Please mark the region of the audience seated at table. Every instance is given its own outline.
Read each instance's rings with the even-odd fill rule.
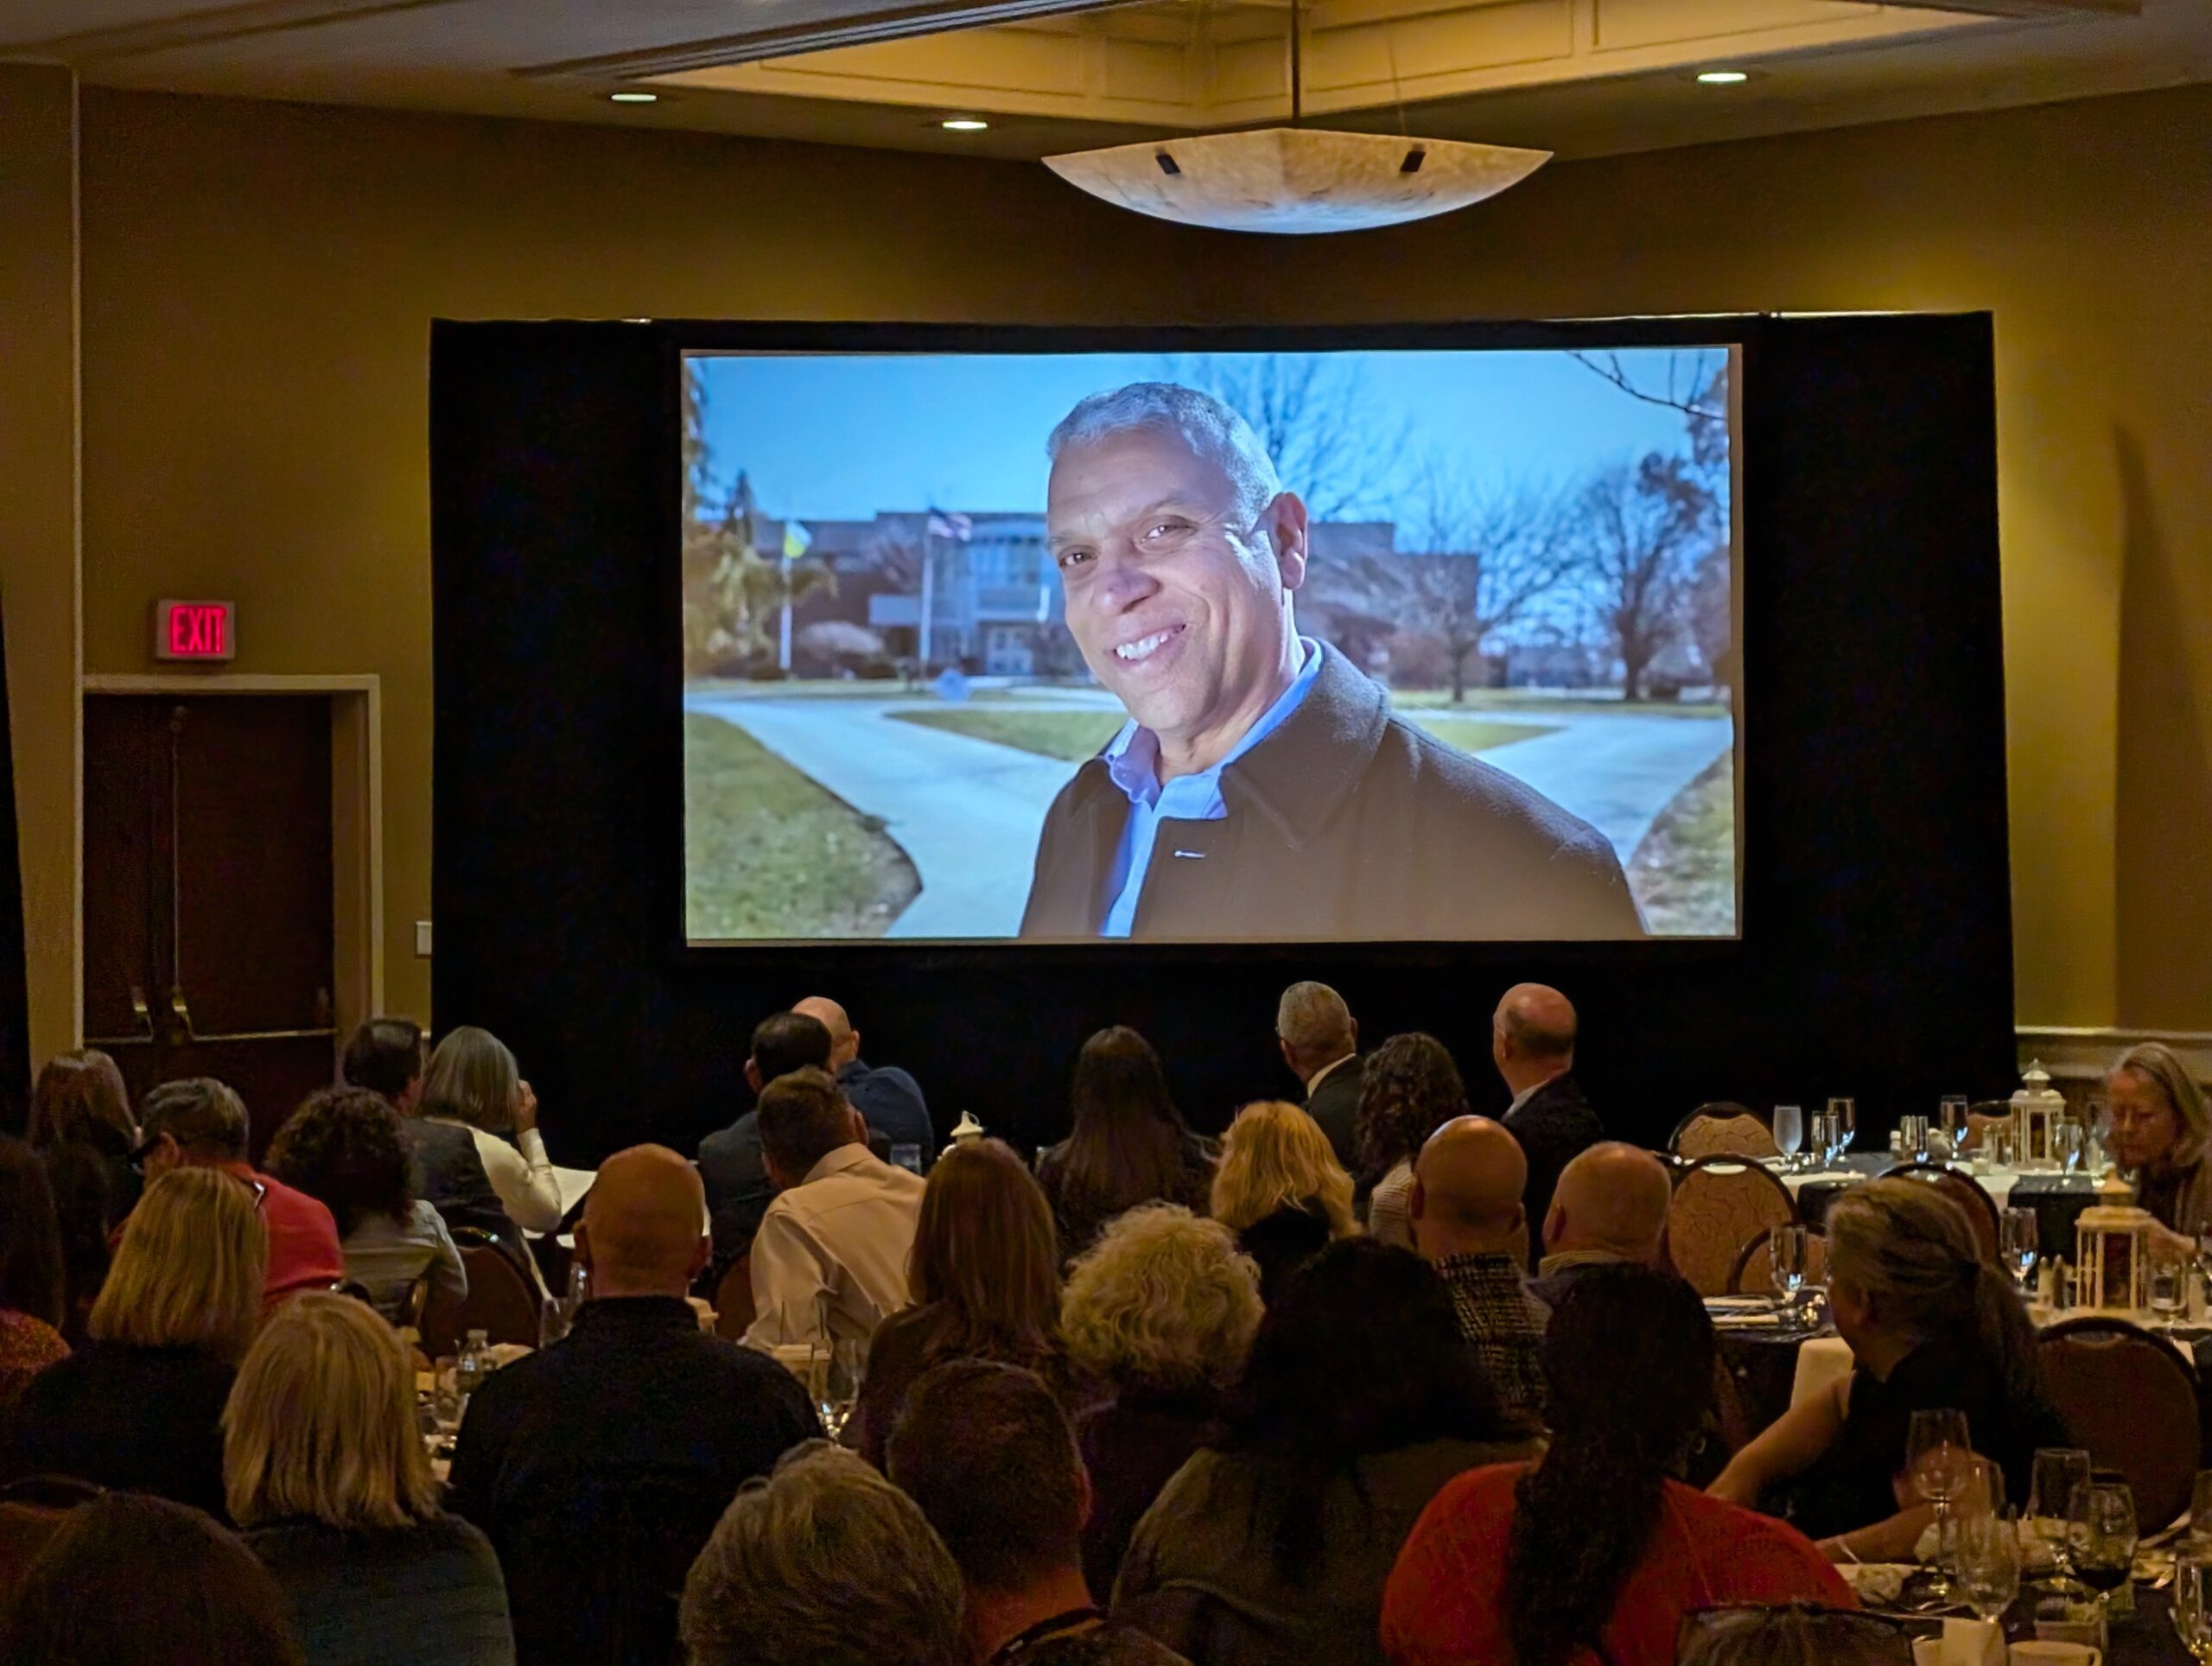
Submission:
[[[1522,983],[1509,989],[1495,1012],[1492,1028],[1492,1061],[1514,1097],[1503,1122],[1522,1146],[1529,1164],[1529,1181],[1524,1203],[1533,1230],[1546,1221],[1560,1174],[1569,1161],[1605,1137],[1605,1129],[1573,1076],[1577,1028],[1576,1011],[1562,993],[1542,984]],[[1532,1264],[1541,1246],[1531,1244]]]
[[[1592,1268],[1616,1264],[1658,1265],[1671,1196],[1671,1181],[1665,1167],[1650,1152],[1624,1143],[1605,1141],[1574,1156],[1561,1171],[1550,1208],[1541,1222],[1541,1252],[1537,1276],[1528,1284],[1529,1293],[1548,1307],[1556,1307],[1569,1288]]]
[[[1853,1187],[1834,1203],[1826,1219],[1830,1246],[1829,1313],[1853,1356],[1854,1370],[1790,1410],[1737,1454],[1710,1491],[1738,1504],[1780,1503],[1796,1523],[1837,1556],[1862,1561],[1907,1560],[1933,1512],[1904,1487],[1910,1419],[1915,1410],[1950,1408],[1964,1411],[1974,1450],[2002,1467],[2008,1499],[2026,1500],[2037,1447],[2071,1446],[2063,1421],[2044,1398],[2035,1335],[2019,1297],[1999,1269],[1979,1260],[1972,1231],[1959,1207],[1927,1184],[1892,1178]]]
[[[914,1146],[925,1169],[935,1160],[936,1136],[923,1091],[911,1073],[895,1066],[871,1067],[859,1057],[862,1038],[842,1006],[825,996],[809,996],[793,1004],[792,1012],[819,1021],[831,1038],[827,1068],[850,1104],[861,1114],[870,1131],[885,1147]]]
[[[513,1225],[528,1232],[550,1233],[558,1229],[563,1215],[560,1190],[538,1126],[539,1105],[528,1083],[521,1079],[512,1052],[484,1029],[464,1026],[449,1033],[429,1057],[420,1093],[421,1116],[431,1123],[464,1129],[470,1135],[488,1180]]]
[[[1710,1609],[1690,1616],[1677,1647],[1676,1666],[1914,1666],[1910,1633],[1894,1618],[1857,1611],[1791,1604],[1770,1606],[1743,1606]]]
[[[2169,1257],[2194,1258],[2202,1234],[2212,1228],[2212,1164],[2207,1161],[2207,1110],[2203,1093],[2186,1064],[2164,1043],[2144,1043],[2127,1049],[2106,1078],[2113,1160],[2121,1170],[2133,1173],[2138,1205],[2150,1212],[2159,1224],[2156,1244]]]
[[[1363,1065],[1357,1052],[1357,1026],[1341,995],[1327,984],[1306,980],[1285,989],[1278,1004],[1276,1033],[1282,1060],[1302,1084],[1305,1107],[1328,1139],[1339,1166],[1350,1173],[1357,1166],[1356,1132]]]
[[[144,1136],[143,1166],[148,1182],[181,1167],[207,1167],[238,1180],[257,1192],[257,1211],[267,1230],[266,1298],[270,1302],[296,1290],[328,1288],[346,1276],[335,1222],[327,1206],[268,1174],[256,1172],[248,1163],[249,1123],[245,1105],[232,1088],[213,1078],[198,1078],[164,1083],[149,1092],[141,1108]]]
[[[16,1666],[177,1666],[220,1662],[225,1666],[303,1666],[280,1592],[268,1571],[236,1538],[200,1511],[140,1492],[114,1491],[74,1507],[29,1566],[0,1625],[0,1659]]]
[[[220,1419],[238,1364],[254,1336],[261,1314],[269,1238],[252,1189],[224,1170],[203,1166],[173,1169],[153,1181],[126,1224],[106,1282],[91,1315],[89,1345],[29,1379],[14,1410],[3,1467],[9,1478],[50,1473],[162,1495],[220,1516],[225,1510]]]
[[[1489,1466],[1462,1474],[1442,1488],[1414,1528],[1389,1577],[1381,1618],[1384,1651],[1399,1666],[1570,1666],[1600,1659],[1612,1666],[1668,1666],[1684,1614],[1718,1605],[1805,1600],[1853,1606],[1851,1591],[1808,1540],[1789,1526],[1694,1491],[1673,1478],[1685,1450],[1704,1421],[1713,1393],[1716,1339],[1699,1296],[1677,1277],[1656,1270],[1622,1265],[1593,1273],[1576,1284],[1553,1315],[1543,1352],[1551,1423],[1550,1446],[1533,1466]]]
[[[1525,1288],[1522,1248],[1528,1229],[1522,1204],[1528,1169],[1516,1140],[1499,1122],[1480,1116],[1462,1116],[1446,1123],[1430,1136],[1418,1155],[1409,1202],[1418,1253],[1434,1268],[1449,1293],[1460,1330],[1505,1407],[1539,1423],[1543,1417],[1545,1383],[1539,1354],[1548,1312]]]
[[[67,1302],[60,1234],[45,1168],[36,1154],[23,1141],[0,1135],[0,1415],[4,1413],[34,1375],[69,1357],[70,1350],[60,1332]]]
[[[1101,1609],[1087,1585],[1082,1565],[1081,1531],[1091,1504],[1090,1487],[1066,1414],[1052,1389],[1033,1371],[972,1359],[935,1367],[913,1385],[889,1444],[887,1474],[918,1505],[960,1567],[966,1591],[966,1627],[976,1662],[991,1666],[1189,1666],[1179,1655]]]
[[[1094,1593],[1109,1593],[1134,1526],[1168,1479],[1216,1429],[1227,1387],[1240,1374],[1262,1312],[1257,1269],[1225,1226],[1173,1204],[1154,1204],[1119,1216],[1071,1271],[1061,1306],[1061,1330],[1072,1368],[1105,1396],[1077,1415],[1077,1437],[1095,1500],[1084,1535],[1085,1573]]]
[[[757,1349],[804,1343],[856,1342],[863,1352],[883,1319],[911,1305],[907,1269],[926,1184],[921,1177],[875,1158],[868,1147],[868,1129],[825,1071],[809,1066],[776,1079],[764,1090],[758,1107],[764,1160],[778,1192],[764,1215],[751,1251],[750,1281],[757,1315],[744,1340]]]
[[[466,1227],[495,1234],[512,1224],[505,1206],[490,1182],[472,1129],[450,1121],[434,1121],[423,1115],[422,1096],[429,1055],[421,1026],[404,1016],[375,1017],[358,1027],[342,1051],[340,1075],[343,1084],[377,1093],[394,1110],[401,1139],[413,1161],[416,1196],[432,1204],[449,1227]]]
[[[109,1053],[95,1049],[81,1049],[57,1055],[41,1069],[34,1090],[26,1132],[29,1143],[50,1162],[62,1150],[81,1151],[93,1159],[105,1176],[106,1225],[111,1229],[134,1205],[143,1188],[143,1178],[130,1159],[142,1137],[119,1068]]]
[[[681,1636],[691,1666],[969,1666],[972,1659],[963,1622],[964,1597],[959,1568],[915,1503],[854,1453],[817,1441],[785,1455],[766,1478],[746,1485],[728,1506],[683,1587]]]
[[[853,1421],[859,1452],[880,1468],[885,1443],[911,1383],[934,1365],[964,1358],[989,1359],[1033,1369],[1065,1391],[1067,1372],[1058,1336],[1062,1267],[1051,1212],[1038,1183],[1018,1155],[1001,1141],[985,1138],[955,1148],[936,1165],[926,1181],[908,1266],[908,1284],[916,1304],[886,1319],[874,1334]]]
[[[355,1299],[308,1292],[274,1311],[242,1363],[225,1412],[225,1476],[229,1510],[250,1548],[277,1579],[308,1666],[509,1666],[515,1654],[499,1562],[480,1529],[441,1510],[417,1425],[412,1359],[396,1331]]]
[[[1211,1185],[1211,1213],[1238,1235],[1240,1247],[1259,1264],[1263,1300],[1271,1305],[1293,1271],[1330,1243],[1359,1231],[1351,1210],[1352,1184],[1316,1121],[1304,1110],[1284,1101],[1252,1103],[1239,1111],[1224,1138],[1222,1159]]]
[[[336,1222],[346,1281],[363,1288],[378,1313],[397,1323],[413,1285],[427,1274],[434,1292],[458,1301],[467,1295],[467,1272],[443,1218],[432,1205],[410,1195],[410,1161],[394,1112],[381,1097],[365,1089],[336,1086],[310,1095],[280,1129],[264,1159],[269,1173],[327,1206]]]
[[[489,1536],[505,1575],[519,1663],[620,1663],[665,1660],[671,1652],[683,1576],[738,1485],[766,1472],[790,1446],[821,1433],[818,1419],[798,1379],[769,1358],[702,1332],[685,1293],[707,1259],[700,1180],[689,1162],[664,1148],[645,1146],[614,1154],[601,1167],[576,1232],[575,1256],[587,1270],[590,1294],[567,1338],[495,1373],[475,1391],[459,1433],[446,1504]]]
[[[1356,1138],[1360,1166],[1355,1171],[1356,1205],[1363,1211],[1367,1230],[1381,1241],[1409,1250],[1415,1247],[1408,1208],[1412,1185],[1413,1160],[1435,1129],[1470,1111],[1462,1078],[1448,1051],[1431,1035],[1415,1033],[1392,1036],[1369,1055],[1363,1065]]]
[[[1165,1199],[1202,1212],[1206,1210],[1216,1155],[1212,1143],[1191,1132],[1171,1098],[1159,1055],[1141,1035],[1122,1026],[1096,1032],[1085,1041],[1076,1060],[1071,1094],[1071,1131],[1067,1138],[1039,1152],[1037,1174],[1054,1210],[1063,1254],[1073,1258],[1087,1249],[1112,1218],[1141,1204]]]
[[[747,1251],[776,1190],[762,1156],[757,1098],[770,1083],[801,1068],[827,1069],[831,1052],[831,1035],[819,1019],[794,1010],[770,1014],[754,1026],[742,1075],[757,1102],[730,1125],[702,1139],[696,1163],[704,1183],[711,1224],[716,1276]]]
[[[1364,1238],[1338,1243],[1301,1269],[1262,1322],[1221,1430],[1175,1474],[1137,1525],[1114,1588],[1114,1608],[1205,1666],[1281,1662],[1380,1663],[1378,1622],[1385,1580],[1409,1529],[1442,1485],[1466,1469],[1534,1454],[1530,1428],[1506,1411],[1458,1330],[1449,1298],[1434,1272],[1413,1254]]]

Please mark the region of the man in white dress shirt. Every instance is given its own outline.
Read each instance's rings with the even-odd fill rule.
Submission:
[[[779,1078],[763,1090],[757,1105],[765,1165],[780,1191],[768,1207],[752,1244],[751,1280],[757,1318],[744,1339],[748,1345],[766,1349],[785,1344],[852,1339],[865,1346],[880,1320],[910,1304],[906,1269],[925,1184],[920,1177],[877,1160],[868,1149],[868,1127],[825,1071],[808,1066]]]

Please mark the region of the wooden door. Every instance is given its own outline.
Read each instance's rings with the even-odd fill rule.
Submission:
[[[334,1077],[332,711],[327,696],[88,696],[85,713],[85,1022],[88,1043],[114,1054],[137,1099],[159,1081],[213,1075],[239,1091],[251,1115],[256,1154],[302,1097]]]

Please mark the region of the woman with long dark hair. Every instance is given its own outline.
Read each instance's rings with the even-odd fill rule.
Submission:
[[[1414,1160],[1434,1130],[1470,1110],[1463,1080],[1450,1053],[1438,1040],[1421,1032],[1390,1037],[1367,1059],[1354,1134],[1361,1168],[1356,1203],[1363,1211],[1367,1230],[1382,1242],[1411,1250],[1415,1247],[1408,1211]]]
[[[854,1415],[861,1454],[881,1468],[884,1447],[910,1385],[929,1368],[959,1358],[983,1358],[1030,1369],[1056,1384],[1061,1376],[1058,1316],[1062,1287],[1059,1255],[1052,1213],[1039,1184],[1011,1148],[994,1138],[959,1145],[936,1162],[927,1180],[908,1265],[908,1286],[915,1305],[883,1320],[870,1341],[867,1369]]]
[[[1036,1173],[1054,1211],[1063,1255],[1074,1257],[1090,1246],[1107,1222],[1139,1204],[1162,1200],[1180,1203],[1202,1214],[1206,1209],[1215,1158],[1212,1144],[1191,1133],[1172,1100],[1158,1053],[1137,1031],[1117,1026],[1093,1033],[1077,1054],[1071,1095],[1072,1129],[1068,1139],[1039,1152]]]
[[[1573,1288],[1552,1317],[1543,1351],[1552,1442],[1535,1465],[1489,1467],[1460,1476],[1440,1491],[1414,1529],[1390,1575],[1381,1619],[1385,1650],[1396,1663],[1484,1661],[1501,1666],[1670,1666],[1682,1616],[1694,1610],[1728,1604],[1805,1600],[1852,1606],[1851,1591],[1803,1536],[1783,1524],[1698,1493],[1675,1478],[1713,1397],[1715,1338],[1698,1294],[1674,1275],[1626,1265],[1596,1269]]]
[[[1446,1286],[1415,1255],[1357,1237],[1338,1241],[1300,1269],[1262,1321],[1219,1437],[1184,1465],[1138,1524],[1116,1583],[1114,1604],[1193,1659],[1379,1662],[1378,1621],[1384,1581],[1407,1532],[1440,1486],[1470,1467],[1529,1455],[1535,1449],[1529,1431],[1505,1412],[1460,1332]],[[1205,1647],[1181,1630],[1194,1622],[1175,1591],[1204,1588],[1217,1610],[1199,1622],[1209,1639],[1238,1638],[1235,1646]]]

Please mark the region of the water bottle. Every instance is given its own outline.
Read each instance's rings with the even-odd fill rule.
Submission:
[[[470,1397],[489,1371],[488,1332],[483,1329],[471,1329],[467,1333],[465,1345],[455,1365],[455,1390],[464,1418]]]
[[[571,1262],[566,1295],[549,1299],[544,1305],[541,1319],[540,1348],[550,1346],[565,1338],[572,1329],[578,1312],[588,1298],[588,1271],[582,1262]]]

